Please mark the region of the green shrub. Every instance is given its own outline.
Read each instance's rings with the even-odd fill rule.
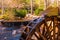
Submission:
[[[6,20],[10,20],[8,19],[13,20],[14,18],[14,12],[11,10],[7,9],[6,8],[2,18]]]
[[[39,15],[40,12],[44,10],[42,9],[36,9],[35,11],[35,15]]]
[[[7,16],[3,16],[4,21],[5,20],[9,20],[9,17]]]
[[[15,16],[23,18],[26,16],[27,10],[23,9],[15,9]]]

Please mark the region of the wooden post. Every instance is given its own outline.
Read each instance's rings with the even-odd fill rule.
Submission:
[[[47,0],[44,0],[44,11],[47,7]]]
[[[3,10],[4,12],[3,5],[3,0],[1,0],[2,4],[2,16],[3,14]]]
[[[58,2],[58,15],[60,15],[60,0]]]
[[[31,14],[33,14],[33,0],[31,0]]]
[[[45,9],[49,8],[47,7],[50,6],[51,2],[51,0],[44,0],[44,9]]]

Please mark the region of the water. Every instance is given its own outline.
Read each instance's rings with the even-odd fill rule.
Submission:
[[[15,29],[12,27],[8,27],[10,28],[0,26],[0,40],[19,40],[19,39],[21,35],[20,31],[19,33],[20,29]]]

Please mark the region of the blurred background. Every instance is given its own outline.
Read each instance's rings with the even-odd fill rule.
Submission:
[[[37,16],[41,15],[41,12],[47,9],[52,9],[51,12],[48,13],[49,17],[51,15],[57,15],[58,11],[59,2],[60,2],[59,0],[0,0],[0,15],[1,15],[0,19],[10,19],[14,18],[18,16],[21,17],[25,17],[27,13],[28,14],[39,15]],[[54,10],[54,11],[53,12],[53,10]],[[10,16],[11,16],[11,17],[10,18]]]

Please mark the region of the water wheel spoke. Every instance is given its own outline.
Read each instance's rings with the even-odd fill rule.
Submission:
[[[47,36],[47,32],[48,33],[45,25],[44,24],[43,31],[42,35]]]
[[[52,40],[50,31],[48,26],[46,22],[47,22],[46,19],[44,24],[46,27],[47,31],[50,38],[50,40]]]
[[[43,32],[40,34],[45,35],[45,27],[44,24],[42,30],[39,30]]]
[[[56,26],[55,23],[55,17],[53,20],[53,40],[55,40],[55,30]]]
[[[42,37],[43,39],[44,40],[48,40],[43,36],[45,35],[42,35],[39,31],[40,37],[38,38]]]
[[[39,28],[36,30],[39,36],[39,40],[41,36],[43,40],[48,40],[43,36],[45,35],[42,35]]]
[[[34,34],[37,38],[39,40],[39,38],[37,34],[35,32]]]
[[[50,31],[50,34],[53,30],[53,29]]]
[[[27,27],[24,31],[27,33],[31,30]]]
[[[50,28],[51,25],[52,27],[52,19],[51,22],[48,28]]]
[[[58,40],[60,36],[60,31],[58,27],[58,31],[57,38]]]

